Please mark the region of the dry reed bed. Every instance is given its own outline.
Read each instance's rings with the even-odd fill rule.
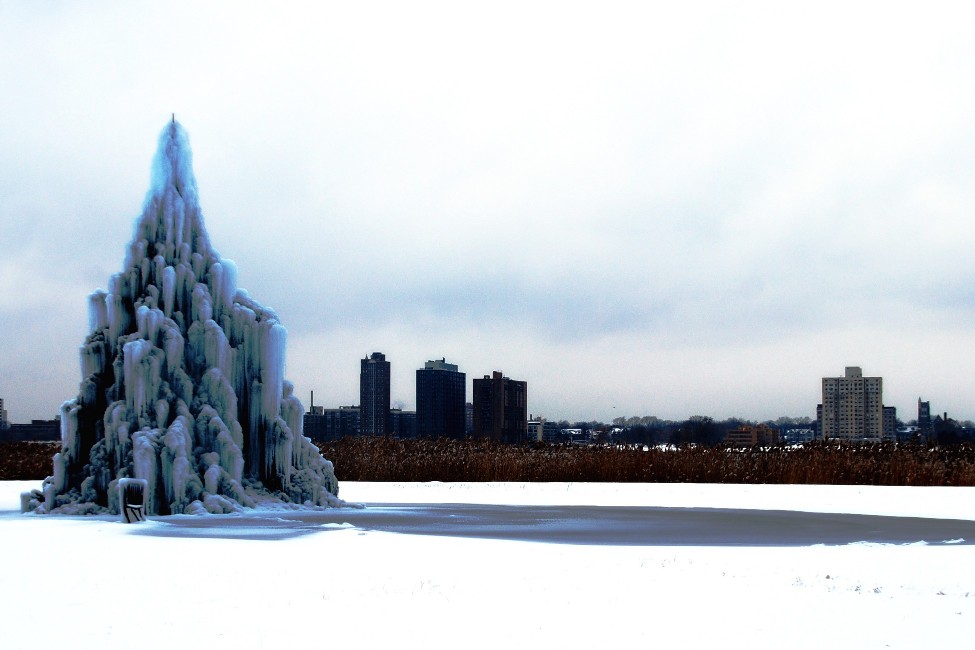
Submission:
[[[318,444],[327,458],[335,463],[338,480],[383,481],[530,481],[745,483],[955,486],[975,486],[975,447],[964,445],[934,449],[900,445],[844,445],[816,443],[797,448],[783,447],[736,449],[721,447],[642,448],[638,447],[548,445],[514,446],[475,440],[407,440],[363,437]]]
[[[844,445],[816,443],[797,448],[781,447],[741,449],[718,447],[647,448],[587,447],[563,445],[503,445],[481,440],[405,440],[389,438],[358,437],[317,444],[335,465],[339,480],[364,481],[531,481],[743,483],[884,485],[949,486],[975,486],[975,447],[968,445],[933,448],[899,445]],[[53,455],[60,449],[60,443],[0,442],[0,480],[40,480],[51,473]]]
[[[1,442],[0,447],[0,480],[27,480],[42,479],[52,474],[54,454],[60,451],[61,444],[54,442]]]

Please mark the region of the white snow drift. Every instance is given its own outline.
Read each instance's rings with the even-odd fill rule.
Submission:
[[[14,650],[35,648],[166,649],[194,646],[209,649],[327,648],[472,649],[488,648],[583,649],[601,648],[914,649],[969,647],[975,623],[975,545],[861,544],[766,547],[555,544],[446,536],[405,535],[346,526],[324,526],[318,532],[275,539],[155,535],[175,518],[209,528],[229,519],[291,518],[286,510],[200,518],[175,516],[127,526],[116,517],[37,517],[17,514],[17,494],[27,483],[0,483],[0,646]],[[975,488],[924,488],[629,484],[366,484],[343,482],[343,497],[351,501],[398,503],[585,504],[596,506],[646,506],[758,508],[975,519]],[[70,556],[85,561],[49,561]],[[55,593],[59,607],[47,605]]]

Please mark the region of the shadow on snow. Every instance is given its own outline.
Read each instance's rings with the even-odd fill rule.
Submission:
[[[551,543],[620,546],[802,546],[865,543],[904,544],[975,544],[975,521],[867,515],[810,513],[789,511],[695,508],[592,506],[525,506],[445,504],[371,504],[365,509],[271,511],[219,516],[175,516],[151,518],[148,525],[133,525],[133,534],[170,537],[280,540],[332,530],[351,529],[407,534]]]

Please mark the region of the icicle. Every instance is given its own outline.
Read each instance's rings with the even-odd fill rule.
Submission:
[[[172,378],[175,372],[183,366],[184,341],[183,337],[175,323],[168,320],[165,324],[165,332],[163,336],[163,346],[166,357],[166,373],[167,378]]]
[[[80,442],[78,434],[78,415],[80,408],[77,400],[70,400],[63,403],[60,409],[60,417],[63,459],[70,465],[80,461]]]
[[[212,368],[203,375],[201,394],[216,411],[224,422],[233,422],[237,420],[238,401],[235,393],[223,373],[218,368]]]
[[[111,291],[106,297],[106,316],[108,328],[107,337],[109,341],[117,341],[127,324],[122,304],[122,298],[119,291]],[[118,290],[121,282],[113,282]]]
[[[55,493],[61,493],[67,488],[67,473],[65,467],[64,456],[60,453],[56,453],[54,457],[54,463],[53,482]]]
[[[162,478],[165,494],[165,498],[171,512],[176,513],[182,513],[185,506],[199,496],[198,490],[192,490],[194,476],[192,472],[189,460],[191,445],[190,430],[185,419],[178,416],[163,437],[164,448],[161,458]]]
[[[189,306],[191,305],[192,287],[195,286],[196,281],[193,275],[192,270],[188,263],[180,262],[176,268],[176,279],[174,292],[175,296],[175,301],[174,310],[181,311],[190,316],[190,311]]]
[[[107,365],[108,356],[105,342],[101,340],[96,340],[85,344],[80,349],[81,370],[83,378],[102,373]]]
[[[173,266],[166,266],[162,272],[162,284],[163,310],[166,317],[171,317],[173,313],[175,302],[176,280],[176,271]]]
[[[145,335],[147,340],[154,345],[158,344],[159,338],[159,330],[166,317],[162,311],[157,308],[151,308],[147,316],[146,323],[146,331]]]
[[[197,283],[193,290],[192,297],[192,312],[191,319],[195,322],[205,323],[207,321],[212,319],[213,314],[212,303],[208,288],[205,284]]]
[[[231,377],[231,364],[229,343],[221,328],[212,320],[207,320],[204,326],[204,356],[206,367],[218,369],[223,377]]]
[[[89,295],[89,332],[93,333],[105,329],[108,325],[108,320],[106,300],[107,293],[100,289]]]
[[[133,454],[133,466],[134,478],[146,479],[148,486],[146,494],[146,510],[148,514],[158,514],[156,485],[158,476],[157,455],[155,443],[159,431],[146,429],[135,432],[132,436]]]
[[[150,311],[149,307],[142,305],[136,309],[136,328],[138,336],[143,339],[147,338],[147,324],[149,312]]]
[[[231,260],[222,260],[210,266],[210,293],[213,298],[213,306],[215,318],[220,318],[225,312],[229,312],[232,308],[232,302],[236,292],[236,283],[237,269]]]
[[[191,266],[194,276],[198,281],[205,277],[205,258],[198,252],[193,252],[191,256]]]
[[[260,324],[260,360],[261,382],[266,388],[263,392],[262,415],[266,421],[270,421],[280,413],[281,393],[281,388],[284,377],[284,357],[286,341],[286,330],[275,321],[265,321]]]
[[[204,489],[211,494],[217,494],[219,487],[219,482],[222,471],[221,467],[217,464],[210,464],[207,469],[204,475]]]

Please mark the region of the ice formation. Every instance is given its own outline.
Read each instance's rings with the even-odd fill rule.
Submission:
[[[323,506],[337,503],[337,484],[332,465],[303,433],[303,407],[284,377],[286,332],[274,311],[259,304],[236,286],[237,267],[213,250],[202,220],[187,134],[175,119],[163,129],[152,167],[151,185],[121,272],[111,276],[107,291],[97,290],[88,298],[90,334],[81,348],[82,380],[78,397],[61,405],[62,450],[54,456],[53,476],[46,478],[41,490],[25,495],[25,509],[41,512],[84,513],[119,512],[118,482],[131,478],[146,480],[146,514],[227,513],[268,501]]]

